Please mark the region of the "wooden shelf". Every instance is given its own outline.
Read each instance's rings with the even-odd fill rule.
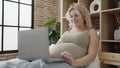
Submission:
[[[94,28],[98,28],[100,31],[100,40],[101,52],[99,54],[100,59],[102,64],[101,63],[101,68],[117,68],[114,66],[120,66],[120,54],[118,53],[113,53],[111,52],[116,52],[114,48],[116,48],[113,46],[117,43],[120,43],[120,40],[113,40],[114,38],[114,30],[115,30],[117,26],[116,27],[115,13],[120,13],[120,8],[115,8],[115,1],[113,0],[101,0],[101,10],[99,12],[89,13],[91,17],[92,25],[93,23]],[[62,13],[61,18],[62,16],[61,20],[62,18],[61,23],[61,31],[62,35],[69,27],[68,24],[69,24],[67,20],[66,19],[65,15],[68,8],[70,4],[74,2],[83,3],[87,8],[88,10],[92,1],[93,2],[95,0],[61,0],[62,2],[61,1],[62,5],[61,3],[62,7],[62,10],[61,15]],[[111,67],[112,66],[114,67]]]
[[[79,1],[77,0],[63,0],[60,2],[62,3],[60,4],[65,6],[61,6],[62,12],[62,16],[66,16],[65,15],[70,5],[75,2],[76,3]]]
[[[114,38],[114,31],[116,26],[115,19],[113,14],[105,13],[101,13],[101,29],[100,27],[101,31],[101,40],[113,40]]]
[[[100,52],[99,55],[99,59],[100,57],[101,62],[107,64],[120,66],[120,54],[119,53],[115,53],[105,52]]]
[[[120,40],[101,40],[101,42],[115,42],[115,43],[119,42],[120,44]]]
[[[89,13],[92,18],[99,18],[100,14],[100,12],[96,12],[92,13]]]
[[[120,12],[120,8],[113,8],[115,9],[110,9],[100,11],[103,13],[113,13]]]
[[[117,7],[115,5],[115,3],[116,5],[115,0],[101,0],[101,9],[103,10],[107,10]]]
[[[94,0],[78,0],[78,3],[83,3],[88,10],[90,6],[90,5]]]
[[[66,17],[61,17],[64,19],[66,19]]]
[[[67,17],[63,17],[61,23],[61,35],[66,31],[67,31],[69,27],[69,23],[66,18]]]

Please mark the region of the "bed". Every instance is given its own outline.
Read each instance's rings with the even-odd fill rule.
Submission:
[[[68,64],[64,62],[58,63],[47,63],[42,60],[41,59],[30,62],[28,62],[28,61],[17,58],[14,59],[13,59],[6,61],[0,61],[0,68],[74,68]],[[100,64],[99,60],[98,55],[97,55],[94,61],[87,66],[86,68],[100,68]]]
[[[47,63],[42,60],[41,59],[30,62],[29,61],[18,59],[20,58],[14,58],[16,59],[12,59],[7,61],[0,61],[0,68],[74,68],[68,64],[64,62],[63,62],[59,63],[61,62],[57,63]]]

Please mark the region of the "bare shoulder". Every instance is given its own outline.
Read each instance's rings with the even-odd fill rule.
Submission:
[[[95,36],[96,35],[97,37],[97,31],[94,29],[90,29],[89,32],[90,37],[91,36]]]

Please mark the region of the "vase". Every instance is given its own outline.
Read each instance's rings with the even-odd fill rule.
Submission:
[[[101,4],[100,6],[101,0],[93,0],[93,1],[90,5],[89,9],[91,13],[98,12],[101,10]]]
[[[114,31],[114,39],[116,40],[120,40],[120,27],[119,25],[119,29]]]

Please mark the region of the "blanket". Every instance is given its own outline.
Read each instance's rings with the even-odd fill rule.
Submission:
[[[0,68],[74,68],[68,64],[64,62],[58,63],[47,63],[45,62],[41,59],[30,62],[29,61],[18,59],[20,58],[14,58],[16,59],[12,59],[7,61],[0,61]]]

